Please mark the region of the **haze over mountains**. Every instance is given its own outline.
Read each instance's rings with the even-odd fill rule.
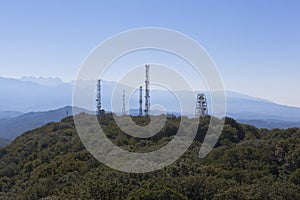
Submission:
[[[23,133],[23,132],[37,128],[50,122],[58,122],[62,119],[68,116],[69,116],[83,112],[92,114],[92,112],[86,110],[81,108],[75,108],[77,107],[72,108],[71,106],[66,106],[64,107],[59,109],[47,111],[39,112],[31,112],[24,114],[20,115],[16,117],[1,119],[0,122],[0,138],[3,138],[11,140]]]
[[[0,119],[6,118],[10,118],[20,116],[18,115],[24,114],[22,112],[12,111],[0,111]]]
[[[46,85],[42,85],[35,82],[29,81],[25,81],[17,79],[7,78],[0,77],[0,94],[1,92],[0,101],[0,110],[5,111],[32,112],[30,111],[45,111],[62,107],[66,105],[71,105],[72,89],[72,84],[62,83],[61,84],[52,86]]]
[[[41,77],[27,76],[23,76],[23,77],[19,79],[19,80],[27,82],[31,82],[46,86],[57,86],[64,83],[63,82],[60,78],[55,77],[57,78],[48,77],[50,78]]]
[[[46,111],[61,108],[67,105],[72,105],[73,82],[67,83],[62,81],[58,78],[46,78],[24,77],[16,79],[0,77],[0,118],[15,118],[24,113],[36,111]],[[270,101],[230,91],[227,91],[227,115],[234,118],[243,123],[248,123],[258,127],[273,128],[284,128],[300,126],[300,108],[276,104]],[[179,105],[172,93],[162,90],[152,90],[150,95],[152,104],[156,103],[164,106],[168,113],[179,113]],[[107,110],[111,110],[111,98],[113,90],[116,85],[116,82],[102,80],[102,99],[103,107]],[[95,92],[95,81],[82,81],[81,87],[83,102],[87,92]],[[138,90],[132,96],[129,102],[129,109],[134,112],[138,107]],[[121,97],[123,89],[128,90],[129,87],[122,85],[115,94],[120,94],[119,98],[115,96],[120,102],[119,106],[113,108],[115,112],[121,112]],[[189,110],[184,111],[186,115],[194,116],[194,105],[191,105]],[[91,105],[83,108],[89,110],[94,110],[95,105]],[[184,95],[184,91],[180,91]],[[207,95],[209,103],[209,95]]]

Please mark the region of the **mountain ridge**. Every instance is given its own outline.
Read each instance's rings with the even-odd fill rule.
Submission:
[[[92,113],[94,112],[90,111],[80,108],[68,106],[65,106],[65,107],[54,110],[35,112],[31,112],[23,114],[13,118],[8,118],[0,119],[0,137],[11,140],[25,132],[44,125],[47,123],[52,122],[57,122],[68,115],[70,116],[74,114],[77,114],[83,112],[88,113]]]
[[[54,86],[46,86],[31,82],[10,78],[8,79],[0,77],[0,94],[6,94],[0,96],[0,110],[15,111],[26,113],[33,111],[46,111],[59,108],[68,105],[72,105],[72,101],[73,83],[65,83]],[[244,120],[280,120],[288,122],[300,122],[300,108],[297,107],[281,105],[265,99],[250,96],[231,91],[226,91],[227,99],[227,112],[229,116],[241,121]],[[111,100],[112,92],[117,83],[116,82],[103,80],[102,83],[102,105],[104,109],[113,111],[117,113],[121,112],[122,108],[121,99],[122,90],[127,90],[128,86],[122,85],[116,92],[114,101],[116,106],[113,110],[111,106]],[[161,90],[151,90],[151,104],[161,104],[170,113],[180,113],[180,109],[175,97],[169,92]],[[95,92],[96,88],[96,83],[93,81],[81,80],[81,85],[80,92],[82,92],[82,101],[90,102],[86,94],[90,92]],[[135,91],[129,102],[128,109],[138,109],[138,91]],[[195,110],[195,104],[193,103],[182,115],[194,116]],[[95,110],[95,105],[91,104],[83,107],[84,109],[91,110]],[[207,94],[209,110],[209,113],[211,111],[210,104],[210,97],[208,91],[201,91]],[[184,96],[185,95],[184,91],[178,91]],[[273,123],[275,128],[277,123]]]

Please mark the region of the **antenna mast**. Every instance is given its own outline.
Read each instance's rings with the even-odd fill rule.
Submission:
[[[125,104],[125,90],[123,90],[122,101],[123,105],[122,106],[122,115],[125,116],[126,115]]]
[[[142,95],[142,86],[140,86],[139,91],[139,116],[142,116],[143,115],[142,102],[143,104]]]
[[[208,114],[207,102],[206,97],[204,93],[199,93],[198,95],[197,93],[196,106],[195,115],[196,117],[200,117],[207,116]]]
[[[149,82],[150,84],[149,79],[149,71],[150,65],[145,65],[145,73],[146,71],[145,78],[145,116],[148,116],[150,111],[150,93]]]
[[[102,109],[101,96],[101,79],[100,79],[98,80],[97,81],[97,95],[96,99],[97,109],[97,114],[100,119],[103,115],[104,117],[105,111],[106,110]]]
[[[97,114],[100,115],[101,105],[101,79],[100,79],[98,80],[97,81],[97,96],[96,100],[97,106]]]

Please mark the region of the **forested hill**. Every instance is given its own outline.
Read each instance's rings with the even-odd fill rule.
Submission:
[[[0,149],[0,199],[26,199],[30,200],[41,199],[174,199],[300,199],[300,130],[295,128],[284,130],[275,129],[271,130],[263,129],[258,129],[252,126],[239,124],[235,120],[228,118],[219,142],[213,150],[203,159],[198,159],[198,154],[204,134],[208,127],[209,117],[201,119],[197,136],[194,142],[189,149],[181,158],[171,165],[155,172],[140,174],[132,174],[120,172],[106,167],[95,159],[85,149],[77,135],[72,116],[64,119],[59,123],[50,123],[40,128],[25,133],[18,137],[9,145]],[[167,143],[176,133],[180,118],[172,117],[168,119],[167,124],[159,134],[149,139],[140,139],[131,137],[121,133],[114,122],[111,115],[107,115],[103,122],[107,136],[117,145],[133,151],[151,151],[159,148]],[[147,120],[141,117],[137,117],[133,119],[139,124],[148,124]]]

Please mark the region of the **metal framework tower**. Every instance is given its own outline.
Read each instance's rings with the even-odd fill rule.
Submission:
[[[103,116],[105,114],[105,110],[103,108],[102,110],[101,97],[101,79],[100,79],[98,80],[97,81],[97,94],[96,101],[97,107],[96,105],[97,109],[97,114],[99,117],[99,118]]]
[[[149,73],[150,65],[145,65],[145,73],[146,71],[145,78],[145,111],[144,109],[145,113],[145,116],[148,116],[150,112],[150,90],[149,86],[150,82],[149,80],[150,76],[149,78]]]
[[[202,117],[208,115],[208,113],[207,102],[206,97],[204,93],[199,93],[198,95],[197,93],[196,105],[195,116],[198,117]]]
[[[142,86],[140,86],[139,91],[139,116],[142,116],[143,115],[142,102],[143,104],[142,95]]]
[[[125,90],[123,90],[122,101],[122,114],[123,116],[126,115],[125,102]]]
[[[98,80],[97,81],[97,96],[96,100],[97,106],[97,113],[100,114],[101,106],[101,79],[100,79]]]

